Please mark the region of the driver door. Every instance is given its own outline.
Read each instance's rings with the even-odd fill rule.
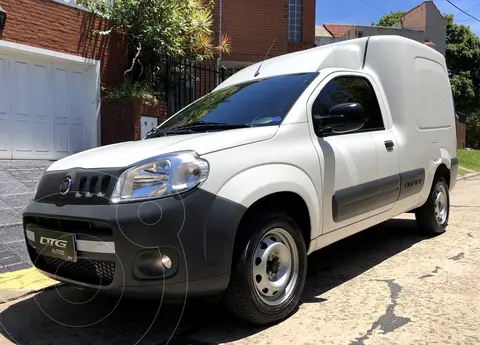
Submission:
[[[400,185],[398,145],[392,132],[390,118],[378,88],[373,79],[364,73],[337,72],[326,77],[318,86],[309,99],[307,113],[312,124],[311,129],[312,139],[319,155],[323,185],[323,233],[329,232],[388,211],[392,209],[399,195]],[[361,129],[346,133],[325,132],[318,135],[313,127],[313,115],[329,116],[329,110],[336,105],[349,102],[359,103],[365,111],[366,122]]]

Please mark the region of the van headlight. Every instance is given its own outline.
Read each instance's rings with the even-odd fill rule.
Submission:
[[[140,162],[129,168],[121,174],[115,186],[111,199],[112,203],[118,203],[154,199],[184,192],[195,188],[208,178],[209,169],[209,165],[207,161],[200,158],[196,152],[192,151],[183,151],[175,153],[158,156]]]

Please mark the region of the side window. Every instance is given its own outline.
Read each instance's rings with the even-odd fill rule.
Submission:
[[[366,123],[358,132],[377,130],[384,130],[384,124],[379,104],[374,90],[369,81],[364,77],[338,77],[328,82],[317,97],[312,107],[312,115],[329,116],[329,112],[332,107],[339,104],[353,102],[358,103],[364,108],[366,116]]]

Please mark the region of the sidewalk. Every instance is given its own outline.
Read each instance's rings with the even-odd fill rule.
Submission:
[[[0,160],[0,273],[11,272],[31,267],[23,236],[22,221],[22,210],[29,204],[33,198],[33,191],[38,179],[52,162],[41,160]]]

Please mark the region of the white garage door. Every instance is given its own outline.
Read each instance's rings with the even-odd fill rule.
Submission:
[[[91,132],[95,123],[92,105],[95,100],[96,77],[90,66],[68,61],[56,60],[51,60],[41,57],[18,54],[3,54],[0,47],[0,159],[57,159],[91,148],[93,143]]]

